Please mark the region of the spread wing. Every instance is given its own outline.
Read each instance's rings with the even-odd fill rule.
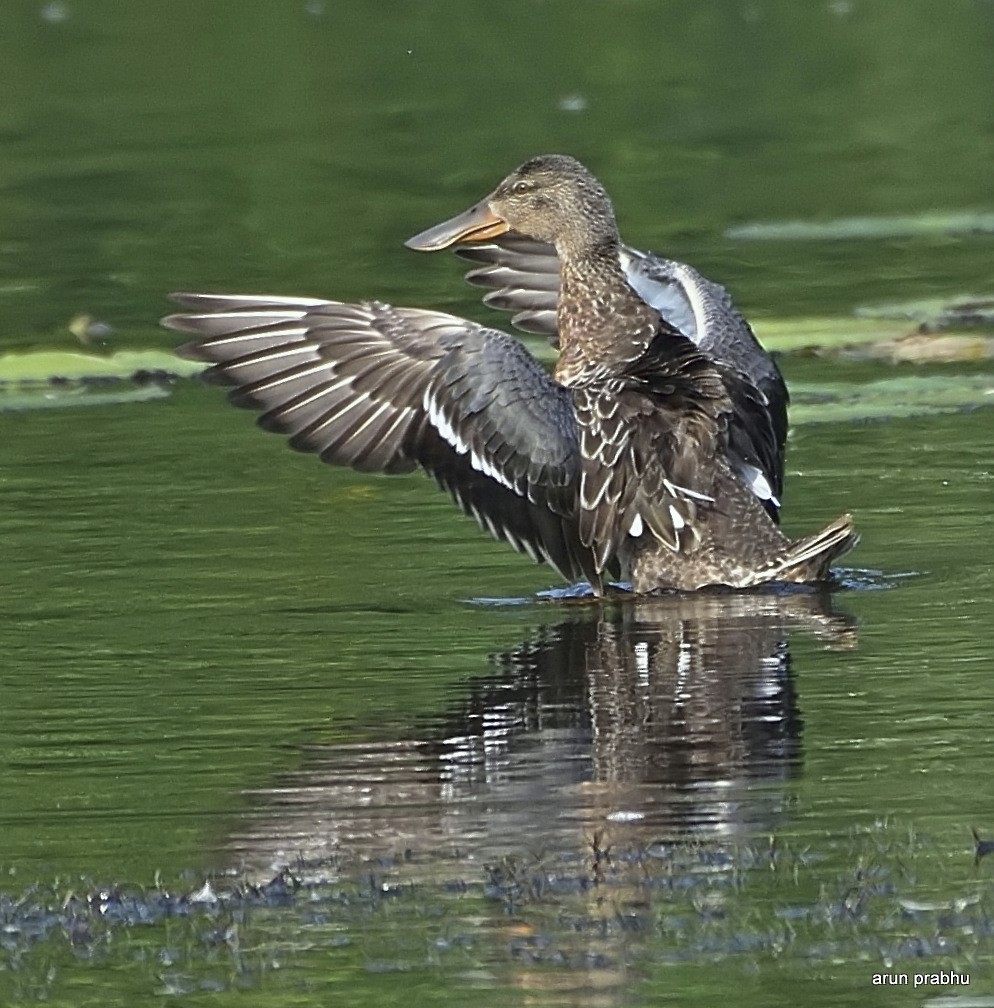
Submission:
[[[490,291],[483,298],[484,303],[492,307],[513,312],[512,324],[523,331],[546,336],[554,346],[558,346],[557,308],[560,285],[560,263],[553,245],[511,232],[485,244],[457,246],[455,251],[458,256],[478,265],[466,274],[467,282]]]
[[[763,502],[770,516],[777,519],[782,494],[789,394],[776,362],[758,341],[748,323],[736,307],[727,289],[709,280],[688,264],[625,248],[622,255],[626,275],[635,290],[697,344],[700,350],[715,362],[726,381],[733,407],[730,419],[729,460],[738,476]]]
[[[620,262],[631,287],[649,304],[692,341],[728,375],[733,408],[730,419],[729,460],[736,475],[761,499],[772,518],[777,519],[782,493],[789,396],[778,366],[757,339],[725,288],[709,280],[687,264],[622,246]],[[560,279],[559,261],[553,246],[511,232],[480,245],[458,247],[455,254],[476,264],[465,276],[470,283],[489,290],[482,300],[490,306],[513,312],[512,324],[525,331],[546,335],[557,346],[556,310]]]
[[[176,351],[180,356],[209,363],[206,380],[234,387],[228,398],[236,405],[259,410],[261,427],[288,436],[292,448],[318,454],[323,461],[366,471],[401,473],[421,467],[493,536],[550,565],[570,580],[585,578],[598,587],[598,567],[577,534],[576,489],[579,478],[579,447],[571,394],[553,381],[516,339],[450,315],[371,302],[354,304],[295,298],[177,294],[172,298],[190,312],[166,317],[164,325],[196,337]]]

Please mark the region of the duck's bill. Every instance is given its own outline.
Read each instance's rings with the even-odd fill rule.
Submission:
[[[506,222],[491,212],[485,200],[461,214],[425,230],[407,240],[404,245],[414,250],[430,252],[444,249],[457,244],[477,243],[502,234],[510,230]]]

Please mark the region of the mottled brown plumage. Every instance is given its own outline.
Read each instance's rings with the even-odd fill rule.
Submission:
[[[235,387],[232,402],[262,410],[262,426],[289,435],[292,447],[320,454],[321,460],[369,471],[402,472],[420,465],[490,532],[572,579],[584,577],[600,592],[605,576],[627,579],[638,592],[719,584],[742,587],[773,580],[806,581],[826,578],[831,560],[855,542],[848,515],[806,541],[786,539],[741,475],[742,451],[777,442],[763,392],[731,364],[709,357],[633,290],[619,262],[620,246],[611,203],[600,184],[573,158],[549,156],[526,162],[481,203],[431,232],[455,232],[454,241],[486,241],[510,229],[555,246],[562,270],[557,323],[562,352],[552,380],[510,336],[441,313],[370,303],[354,305],[305,299],[176,294],[175,298],[195,313],[170,316],[165,324],[196,335],[178,353],[210,363],[209,378]],[[754,413],[744,434],[737,409],[744,401]]]
[[[789,395],[777,364],[760,344],[726,289],[705,277],[689,265],[619,243],[616,259],[630,290],[697,346],[721,373],[733,404],[729,427],[729,460],[737,476],[761,499],[768,514],[777,522],[782,501]],[[473,266],[465,277],[472,284],[485,289],[484,304],[514,313],[510,322],[521,330],[546,336],[553,347],[560,349],[558,307],[560,298],[562,266],[554,244],[510,231],[465,243],[463,214],[408,239],[407,246],[424,252],[450,247]],[[563,303],[575,304],[572,293]]]

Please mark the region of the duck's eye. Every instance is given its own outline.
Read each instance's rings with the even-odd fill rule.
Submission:
[[[521,195],[530,192],[534,187],[533,183],[525,181],[518,181],[513,184],[512,189],[513,193]]]

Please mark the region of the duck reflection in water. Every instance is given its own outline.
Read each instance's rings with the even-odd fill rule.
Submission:
[[[468,681],[464,698],[413,735],[382,742],[308,746],[302,768],[273,788],[255,792],[257,809],[232,840],[230,853],[244,868],[266,874],[277,864],[388,856],[411,850],[420,866],[436,859],[501,857],[532,850],[575,852],[596,837],[643,845],[667,839],[765,833],[778,824],[787,803],[787,784],[801,762],[801,726],[788,641],[796,629],[815,635],[829,648],[848,649],[856,645],[853,620],[835,610],[828,593],[805,591],[786,594],[697,594],[577,607],[559,622],[543,626],[516,648],[493,657],[490,673]]]

